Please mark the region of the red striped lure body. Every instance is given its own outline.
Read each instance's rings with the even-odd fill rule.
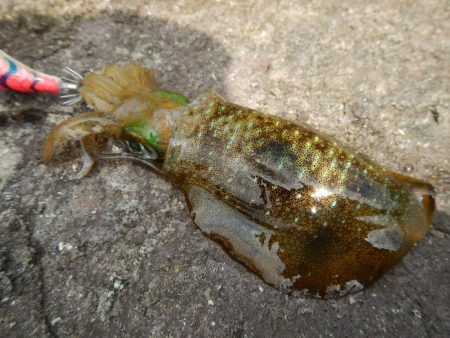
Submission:
[[[43,73],[33,69],[16,60],[4,52],[0,50],[0,90],[8,90],[25,93],[39,93],[62,94],[63,92],[77,89],[77,82],[82,79],[79,75],[72,71],[67,72],[72,76],[77,78],[75,79],[64,79]],[[76,98],[79,94],[73,93],[66,98]]]
[[[268,283],[284,291],[298,290],[302,293],[322,297],[334,297],[357,291],[368,285],[402,258],[417,240],[423,237],[430,224],[434,209],[434,192],[432,186],[424,182],[389,171],[339,142],[306,126],[229,103],[214,93],[205,93],[190,104],[181,94],[156,89],[153,72],[132,64],[122,67],[108,66],[100,72],[86,76],[80,93],[97,111],[73,117],[53,129],[44,148],[43,158],[50,161],[56,149],[68,139],[80,140],[85,153],[82,175],[87,173],[95,160],[103,157],[99,145],[104,138],[112,137],[137,142],[140,146],[126,156],[148,164],[178,184],[184,193],[194,222],[208,237],[220,243],[227,252]]]

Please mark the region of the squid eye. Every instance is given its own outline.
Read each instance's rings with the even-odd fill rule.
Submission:
[[[143,145],[141,143],[134,141],[128,141],[124,142],[126,143],[128,150],[129,150],[134,153],[140,153],[142,150]]]
[[[139,156],[141,159],[146,160],[156,160],[158,157],[158,153],[151,147],[135,141],[125,141],[125,143],[129,151],[134,154]]]

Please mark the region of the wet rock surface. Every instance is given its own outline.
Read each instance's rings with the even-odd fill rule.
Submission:
[[[205,238],[190,220],[182,194],[174,185],[141,167],[128,163],[101,163],[83,180],[70,179],[79,169],[79,148],[72,146],[47,167],[38,160],[45,136],[54,124],[87,108],[81,105],[62,108],[54,98],[0,93],[0,328],[0,335],[9,337],[30,336],[251,336],[448,336],[450,332],[450,114],[450,9],[441,1],[413,2],[382,2],[370,5],[353,0],[344,5],[323,0],[310,4],[300,1],[209,2],[187,1],[172,2],[120,1],[4,1],[0,3],[0,48],[27,64],[54,74],[67,65],[81,72],[100,68],[107,63],[135,61],[156,69],[161,86],[185,93],[192,99],[205,90],[213,89],[231,101],[311,125],[350,144],[390,168],[430,181],[437,188],[437,213],[427,237],[416,245],[403,261],[368,288],[357,294],[331,301],[293,297],[274,290],[230,258],[216,244]]]

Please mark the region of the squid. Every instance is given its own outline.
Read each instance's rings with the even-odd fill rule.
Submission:
[[[157,87],[154,70],[131,63],[124,65],[108,65],[101,70],[85,75],[78,92],[93,110],[71,117],[55,127],[49,134],[42,152],[42,160],[47,164],[67,141],[79,141],[83,151],[83,165],[79,177],[87,175],[96,161],[113,158],[125,158],[140,162],[174,182],[184,194],[193,221],[208,238],[220,244],[227,253],[269,284],[282,291],[323,298],[339,297],[362,290],[403,258],[416,242],[423,238],[431,223],[435,207],[435,191],[429,183],[391,171],[348,146],[302,123],[290,121],[231,103],[214,92],[207,92],[190,101],[182,94]],[[121,141],[126,147],[120,154],[107,152],[105,144],[111,139]]]

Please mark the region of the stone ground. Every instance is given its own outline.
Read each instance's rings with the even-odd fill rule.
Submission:
[[[381,1],[368,5],[366,1],[265,1],[106,1],[82,0],[26,1],[2,0],[0,4],[0,48],[34,67],[55,73],[67,65],[81,72],[100,68],[106,63],[136,61],[156,69],[162,86],[183,92],[191,98],[210,88],[237,103],[308,123],[362,150],[386,166],[429,181],[436,187],[438,213],[425,239],[416,245],[404,260],[369,288],[353,296],[327,301],[292,297],[274,290],[226,255],[219,246],[205,238],[191,222],[181,193],[175,186],[143,168],[127,163],[102,163],[80,182],[69,178],[79,170],[79,149],[74,147],[48,166],[40,164],[39,153],[48,130],[57,122],[86,108],[81,106],[63,107],[53,98],[0,93],[0,337],[220,336],[253,337],[276,336],[356,336],[449,337],[450,329],[450,7],[447,1]]]

